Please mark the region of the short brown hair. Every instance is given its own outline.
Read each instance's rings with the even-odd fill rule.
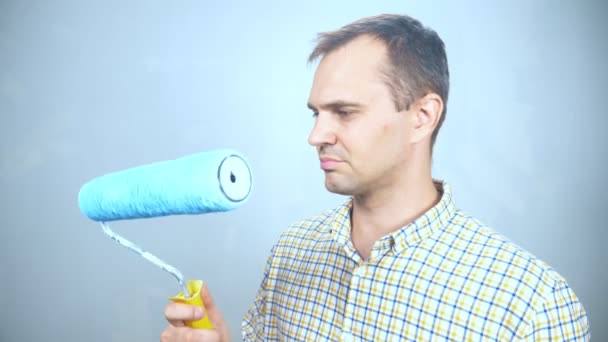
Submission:
[[[444,43],[435,31],[422,25],[417,19],[404,15],[385,14],[361,19],[334,31],[319,33],[317,43],[308,60],[311,62],[335,50],[361,35],[369,35],[383,41],[387,47],[390,63],[382,72],[386,78],[386,82],[391,91],[397,110],[407,110],[415,100],[431,92],[438,94],[443,100],[444,106],[438,123],[432,135],[431,146],[434,146],[438,132],[445,118],[449,88],[449,73]]]

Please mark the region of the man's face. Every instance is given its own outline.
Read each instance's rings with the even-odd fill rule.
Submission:
[[[315,123],[308,140],[311,145],[317,148],[322,168],[325,173],[325,185],[329,191],[346,195],[364,195],[383,187],[394,186],[407,170],[411,132],[414,122],[414,115],[412,111],[397,112],[389,87],[384,82],[381,69],[388,61],[385,44],[368,36],[360,36],[342,47],[326,55],[321,61],[316,72],[309,98],[309,106],[315,114]]]

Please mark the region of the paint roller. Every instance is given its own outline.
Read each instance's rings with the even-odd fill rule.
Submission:
[[[185,285],[181,271],[112,231],[108,222],[120,220],[148,218],[173,215],[193,215],[233,210],[245,203],[250,195],[253,181],[250,165],[245,157],[237,151],[229,149],[220,149],[190,155],[176,159],[136,167],[98,177],[83,185],[79,194],[79,205],[83,214],[92,220],[100,222],[104,233],[112,239],[173,275],[177,280],[182,291],[176,296],[169,299],[173,301],[197,305],[204,309],[200,292],[203,282],[199,280],[191,280]],[[191,327],[213,329],[206,314],[201,320],[187,323]]]

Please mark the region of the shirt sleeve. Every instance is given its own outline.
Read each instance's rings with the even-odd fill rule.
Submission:
[[[529,341],[590,341],[590,329],[587,315],[582,305],[574,293],[564,281],[550,294],[543,306],[537,313],[532,324],[532,330],[525,340]]]
[[[241,325],[243,341],[247,342],[250,341],[266,341],[265,330],[266,320],[268,319],[266,310],[267,310],[266,302],[267,300],[266,296],[268,291],[269,279],[270,270],[274,253],[276,247],[273,247],[265,267],[263,278],[253,303],[248,310],[244,317]]]

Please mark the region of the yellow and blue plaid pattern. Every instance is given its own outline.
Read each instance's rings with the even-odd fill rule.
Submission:
[[[456,208],[448,184],[439,184],[443,192],[440,202],[415,221],[376,242],[368,260],[361,260],[350,239],[350,224],[351,200],[334,210],[291,226],[281,237],[273,249],[266,266],[262,283],[254,303],[245,316],[242,324],[243,340],[248,341],[360,341],[508,341],[517,340],[540,341],[584,341],[590,338],[588,320],[583,307],[564,279],[546,264],[470,216]]]

